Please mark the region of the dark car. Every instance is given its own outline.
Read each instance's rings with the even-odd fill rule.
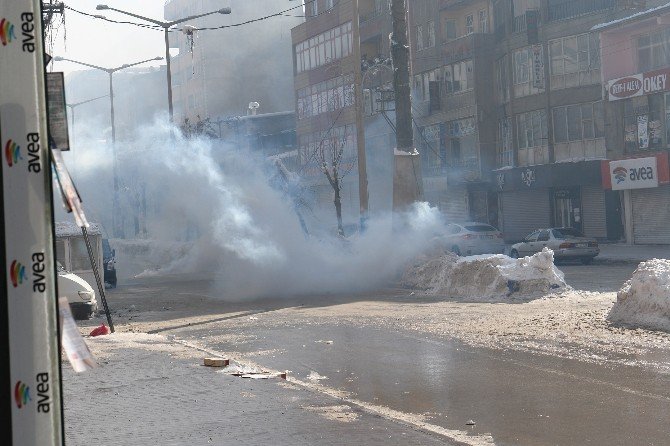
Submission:
[[[115,255],[115,250],[111,248],[108,239],[102,239],[103,249],[103,260],[104,278],[104,282],[110,286],[111,288],[115,288],[117,284],[117,277],[115,265],[116,264]]]

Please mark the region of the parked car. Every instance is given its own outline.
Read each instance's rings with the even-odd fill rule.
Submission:
[[[441,241],[447,249],[458,255],[471,255],[499,253],[504,253],[505,245],[501,232],[492,226],[487,224],[474,222],[468,222],[459,224],[448,224],[446,228],[446,234],[440,237]]]
[[[67,297],[74,318],[80,320],[90,318],[98,308],[94,290],[86,281],[77,275],[66,270],[60,262],[57,262],[58,276],[58,291],[59,297]]]
[[[116,265],[115,250],[111,248],[108,239],[102,239],[103,257],[104,282],[112,288],[116,288],[117,282],[117,277],[115,265]]]
[[[584,264],[589,264],[600,252],[598,242],[593,238],[586,237],[580,232],[573,228],[551,228],[537,230],[526,237],[523,242],[515,244],[511,247],[510,256],[515,258],[532,255],[547,247],[553,250],[555,260],[579,260]]]

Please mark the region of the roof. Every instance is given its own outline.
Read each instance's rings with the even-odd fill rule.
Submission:
[[[71,237],[78,236],[82,235],[81,228],[74,223],[68,221],[66,222],[56,222],[55,227],[56,237]],[[96,223],[91,223],[87,231],[89,235],[100,235],[102,234],[100,225]]]
[[[608,22],[599,24],[591,28],[592,31],[600,31],[616,26],[624,24],[630,21],[643,19],[650,18],[654,16],[658,13],[667,9],[670,11],[670,3],[666,3],[666,4],[649,9],[633,14],[629,16]]]

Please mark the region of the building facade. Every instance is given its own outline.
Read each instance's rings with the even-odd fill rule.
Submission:
[[[415,0],[410,6],[415,115],[420,131],[424,169],[426,197],[441,207],[450,220],[482,220],[500,227],[508,241],[518,241],[537,228],[553,226],[570,226],[599,239],[621,240],[625,238],[623,207],[618,193],[603,187],[601,160],[609,158],[609,112],[603,96],[600,35],[594,26],[633,14],[648,6],[633,1],[605,0],[578,2],[567,0]]]
[[[670,244],[670,168],[668,162],[670,141],[670,5],[665,5],[596,26],[594,30],[599,32],[602,57],[602,82],[605,98],[605,111],[609,125],[606,130],[607,160],[602,162],[602,184],[606,192],[617,197],[621,204],[625,237],[629,243],[644,244]]]
[[[391,27],[388,2],[380,0],[361,0],[346,2],[335,0],[316,0],[305,5],[306,19],[304,23],[292,29],[296,115],[296,129],[302,175],[311,190],[313,204],[323,212],[334,213],[333,201],[334,191],[320,167],[320,153],[341,150],[340,172],[344,173],[342,188],[342,205],[345,224],[356,223],[365,211],[359,191],[359,139],[364,139],[368,179],[364,193],[368,199],[370,212],[390,210],[393,149],[391,125],[379,115],[383,108],[378,101],[382,85],[388,90],[391,73],[388,63],[389,53],[388,37]],[[387,120],[395,119],[386,114]]]

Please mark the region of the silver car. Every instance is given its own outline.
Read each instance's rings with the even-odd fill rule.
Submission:
[[[510,256],[516,258],[532,255],[547,247],[553,250],[555,260],[579,260],[584,264],[589,264],[600,253],[598,243],[595,239],[586,237],[580,232],[573,228],[551,228],[545,229],[537,230],[526,237],[523,242],[515,244],[511,247]]]
[[[468,222],[459,224],[448,224],[446,228],[446,234],[441,237],[441,241],[447,249],[458,255],[496,254],[503,253],[505,247],[503,237],[500,231],[493,227],[487,224],[474,222]]]

